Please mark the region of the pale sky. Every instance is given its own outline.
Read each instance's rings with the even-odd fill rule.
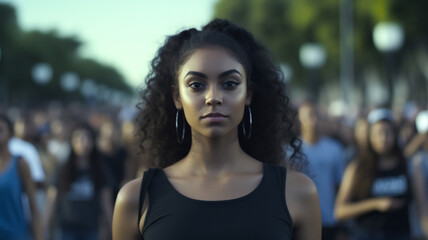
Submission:
[[[76,36],[85,43],[80,54],[114,67],[124,76],[131,86],[136,87],[141,85],[145,76],[149,70],[149,63],[153,58],[157,49],[161,46],[167,35],[175,34],[182,29],[190,27],[200,28],[213,17],[215,3],[219,0],[90,0],[0,0],[0,3],[10,3],[16,8],[20,27],[25,31],[30,30],[39,30],[44,31],[57,30],[60,36]]]

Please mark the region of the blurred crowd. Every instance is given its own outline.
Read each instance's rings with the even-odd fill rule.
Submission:
[[[411,102],[407,103],[403,108],[393,110],[383,107],[373,107],[355,110],[345,109],[342,114],[338,115],[328,109],[311,102],[302,102],[297,106],[301,127],[302,149],[308,160],[308,174],[314,181],[318,190],[322,216],[323,239],[346,239],[359,240],[368,239],[372,240],[389,239],[428,239],[428,112],[416,104]]]
[[[393,111],[387,108],[371,108],[345,111],[342,115],[332,114],[328,109],[311,102],[303,102],[297,105],[303,151],[308,161],[307,173],[317,185],[322,213],[323,239],[404,239],[407,235],[411,239],[428,239],[428,112],[412,102],[404,108]],[[40,218],[44,239],[111,239],[111,219],[117,193],[124,183],[141,175],[145,168],[135,140],[135,117],[136,109],[86,106],[76,103],[65,106],[59,103],[52,103],[43,108],[21,108],[11,107],[0,112],[11,121],[11,131],[6,131],[5,119],[0,121],[0,143],[3,147],[7,138],[7,146],[12,156],[20,156],[27,163],[36,187],[34,192],[25,192],[23,199],[25,221],[31,222],[34,211],[33,198]],[[5,166],[1,166],[0,186],[9,169]],[[4,132],[10,132],[10,137],[5,137]],[[1,152],[0,156],[7,156]]]
[[[28,165],[32,180],[35,184],[34,194],[25,187],[25,180],[20,173],[23,189],[24,217],[26,221],[31,222],[34,211],[32,204],[33,195],[40,221],[38,228],[42,228],[44,239],[111,239],[111,222],[113,209],[116,197],[121,186],[128,181],[139,176],[144,168],[137,159],[138,147],[134,139],[135,127],[133,122],[135,111],[131,108],[120,109],[107,106],[86,106],[79,103],[73,103],[66,106],[59,103],[52,103],[44,107],[36,108],[23,108],[11,107],[0,113],[10,121],[10,129],[6,130],[3,117],[0,132],[4,138],[0,139],[2,146],[6,144],[12,156],[20,156]],[[11,178],[8,171],[15,163],[10,160],[6,166],[1,166],[0,177],[0,184],[2,188],[4,178]],[[11,231],[16,230],[19,221],[15,219],[4,225]],[[0,155],[5,156],[6,151],[2,149]],[[6,190],[1,188],[2,194],[6,194]],[[2,203],[9,200],[0,198]]]

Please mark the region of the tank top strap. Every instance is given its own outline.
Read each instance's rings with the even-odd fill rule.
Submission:
[[[269,172],[269,176],[274,176],[276,182],[279,184],[281,193],[282,193],[282,196],[285,196],[286,178],[287,172],[285,167],[278,165],[266,163],[263,163],[267,166],[265,166]]]
[[[139,197],[138,220],[138,225],[137,225],[140,235],[141,237],[142,235],[139,225],[140,225],[142,214],[142,209],[146,194],[148,189],[150,185],[150,183],[156,171],[156,169],[152,168],[150,168],[146,171],[145,171],[143,176],[140,188]]]

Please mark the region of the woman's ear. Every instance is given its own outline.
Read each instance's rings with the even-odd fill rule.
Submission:
[[[178,109],[182,109],[182,107],[180,95],[178,86],[172,86],[173,98],[175,107]]]

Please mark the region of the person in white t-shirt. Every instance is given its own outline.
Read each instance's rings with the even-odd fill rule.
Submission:
[[[9,150],[13,156],[14,155],[21,156],[28,164],[30,168],[32,178],[35,183],[36,187],[36,200],[39,212],[43,212],[46,197],[45,186],[45,175],[38,151],[33,144],[24,140],[28,132],[28,127],[26,124],[24,119],[20,118],[14,124],[15,136],[10,139],[8,145]],[[27,215],[27,218],[30,219],[29,208],[28,204],[24,202],[28,202],[27,196],[23,196],[24,205],[24,209]]]

